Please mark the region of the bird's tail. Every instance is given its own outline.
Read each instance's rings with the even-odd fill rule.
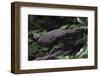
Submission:
[[[87,28],[78,28],[80,29],[75,29],[75,32],[79,32],[87,34],[88,30]]]

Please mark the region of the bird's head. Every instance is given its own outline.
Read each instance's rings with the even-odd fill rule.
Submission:
[[[38,41],[38,40],[40,36],[40,34],[36,33],[33,34],[33,39],[34,41]]]

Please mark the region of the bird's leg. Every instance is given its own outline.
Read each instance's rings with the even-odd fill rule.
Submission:
[[[51,48],[47,51],[51,51],[48,53],[48,57],[51,56],[52,52],[56,49],[55,48]]]
[[[58,46],[56,46],[56,45],[51,47],[51,48],[48,49],[48,51],[51,51],[46,55],[51,56],[53,52],[63,46],[63,44],[62,44]]]
[[[51,46],[48,50],[49,54],[48,52],[47,55],[43,58],[46,59],[47,59],[51,56],[52,52],[56,49],[52,47]],[[50,51],[50,52],[49,53],[49,51]]]
[[[57,47],[53,46],[47,49],[49,50],[47,50],[48,52],[44,57],[40,57],[35,60],[45,60],[55,56],[57,55],[53,55],[53,53],[56,49],[60,49]],[[56,53],[59,54],[59,53],[60,52]]]
[[[58,49],[60,49],[58,48],[63,46],[63,44],[61,44],[58,46],[56,45],[51,47],[48,51],[50,51],[48,54],[48,56],[51,56],[54,51]]]

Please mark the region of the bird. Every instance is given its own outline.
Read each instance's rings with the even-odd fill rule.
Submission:
[[[83,48],[81,47],[85,44],[82,43],[82,40],[80,40],[83,36],[84,31],[85,30],[81,28],[79,29],[62,29],[64,30],[60,29],[57,29],[44,33],[41,35],[37,37],[36,36],[36,39],[38,43],[41,47],[45,47],[49,49],[48,50],[49,54],[43,58],[41,59],[46,59],[50,57],[49,56],[53,53],[52,52],[56,50],[51,48],[53,48],[54,45],[55,47],[56,43],[57,45],[59,41],[62,41],[64,43],[64,47],[63,45],[64,49],[67,49],[69,52],[70,49],[70,52],[68,53],[70,53],[74,50],[79,50],[81,48]],[[79,40],[81,41],[78,42],[76,41]],[[33,34],[33,38],[35,38],[34,36]],[[42,58],[38,58],[40,59]]]
[[[79,29],[69,30],[65,30],[55,29],[57,30],[53,30],[46,33],[44,33],[38,38],[38,42],[40,46],[45,47],[49,47],[53,45],[59,40],[64,38],[65,37],[71,37],[76,36],[76,35],[81,33],[82,35],[83,29]]]

